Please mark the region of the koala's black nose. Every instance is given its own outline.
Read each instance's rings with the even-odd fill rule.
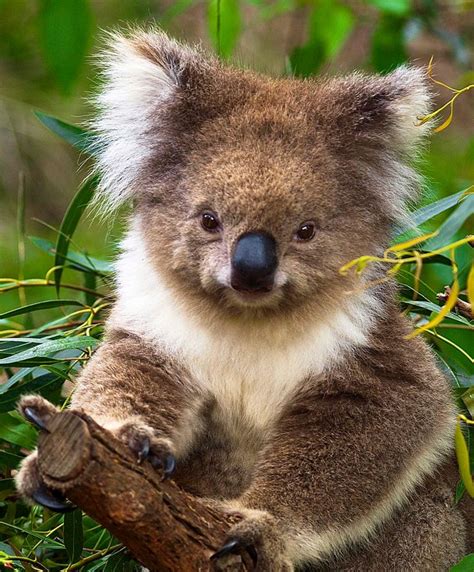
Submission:
[[[231,284],[234,289],[254,292],[259,290],[268,291],[273,287],[274,277],[278,264],[278,260],[275,239],[270,235],[263,232],[248,232],[240,236],[235,246],[231,262]]]

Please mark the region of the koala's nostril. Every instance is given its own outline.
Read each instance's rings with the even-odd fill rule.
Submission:
[[[278,260],[275,239],[270,235],[263,232],[249,232],[240,236],[236,243],[232,257],[231,280],[232,287],[238,290],[256,291],[261,290],[269,290],[273,287],[274,277],[278,264]]]

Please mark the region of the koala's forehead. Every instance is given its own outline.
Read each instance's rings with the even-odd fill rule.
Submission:
[[[240,216],[254,211],[256,216],[302,214],[324,198],[327,181],[335,167],[323,144],[314,138],[311,144],[305,139],[302,127],[299,131],[297,121],[288,126],[278,118],[249,113],[247,117],[233,117],[218,122],[202,132],[187,163],[185,186],[188,190],[191,202],[198,204],[209,203],[209,207],[219,208]]]

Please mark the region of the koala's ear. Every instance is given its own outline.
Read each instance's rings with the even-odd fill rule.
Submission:
[[[147,32],[139,30],[127,35],[113,33],[108,35],[107,48],[98,56],[103,82],[100,91],[94,100],[98,113],[90,125],[95,134],[94,153],[97,158],[97,168],[101,181],[98,196],[106,210],[111,210],[133,195],[136,189],[144,181],[140,176],[143,166],[151,159],[153,152],[166,138],[170,123],[169,114],[182,115],[179,108],[195,89],[197,84],[204,82],[213,62],[198,50],[180,44],[158,30]]]
[[[421,69],[416,67],[402,66],[386,76],[365,75],[356,73],[344,78],[329,80],[325,86],[326,110],[329,121],[335,123],[342,132],[352,138],[354,143],[360,142],[380,150],[380,144],[385,148],[389,147],[395,151],[412,154],[431,128],[429,124],[421,125],[419,119],[430,112],[432,98],[428,85],[427,74]]]
[[[421,69],[414,67],[402,67],[385,76],[355,74],[342,78],[331,79],[321,86],[320,120],[326,131],[328,144],[332,145],[335,154],[345,160],[347,170],[351,173],[352,181],[357,180],[371,188],[374,194],[384,202],[386,214],[396,221],[406,221],[406,203],[416,198],[421,187],[421,178],[414,166],[421,144],[432,126],[420,123],[420,118],[428,114],[431,107],[431,96],[426,75]]]

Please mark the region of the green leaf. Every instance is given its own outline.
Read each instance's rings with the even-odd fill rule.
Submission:
[[[405,46],[404,37],[404,33],[406,22],[404,18],[388,14],[382,14],[372,36],[371,59],[372,64],[375,70],[382,73],[387,72],[404,63],[408,57]]]
[[[310,18],[309,40],[319,38],[324,45],[327,57],[334,57],[342,47],[352,30],[355,22],[352,12],[348,6],[334,2],[334,0],[318,0],[316,3]]]
[[[292,73],[298,76],[306,77],[317,72],[327,59],[335,56],[342,47],[354,26],[354,18],[350,9],[346,6],[336,3],[332,0],[318,0],[314,5],[308,21],[308,43],[294,49],[290,57],[290,65]]]
[[[266,20],[274,18],[282,15],[295,9],[299,7],[298,0],[274,0],[270,3],[265,0],[247,0],[252,4],[253,4],[259,8],[259,15],[262,20]]]
[[[23,458],[22,456],[13,453],[9,451],[1,450],[0,453],[0,468],[4,471],[7,469],[15,469],[19,464]]]
[[[454,206],[460,203],[465,195],[467,188],[454,194],[436,201],[419,209],[418,209],[411,214],[411,218],[415,225],[419,226],[438,215],[444,212]]]
[[[367,3],[371,4],[378,8],[380,11],[398,15],[406,15],[410,13],[411,9],[411,0],[367,0]]]
[[[130,557],[123,549],[122,549],[108,557],[106,565],[103,569],[104,572],[131,572],[137,569],[134,561]]]
[[[91,36],[91,26],[92,22],[89,4],[88,0],[41,0],[39,18],[40,38],[46,62],[50,70],[64,93],[69,94],[78,78],[85,60]]]
[[[223,58],[227,58],[232,54],[240,34],[241,26],[241,20],[239,0],[210,0],[208,6],[208,26],[210,38],[218,55]]]
[[[9,391],[16,384],[34,371],[35,371],[35,368],[22,368],[17,371],[4,383],[0,384],[0,395],[1,395]]]
[[[84,304],[76,300],[69,299],[71,300],[49,300],[35,303],[20,307],[0,314],[0,318],[6,318],[40,310],[49,309],[58,307],[69,306],[84,306]]]
[[[0,357],[9,356],[34,346],[38,344],[44,343],[44,338],[24,338],[14,338],[0,339]]]
[[[426,312],[418,312],[423,314],[436,313],[440,313],[441,307],[432,302],[426,301],[415,301],[408,299],[402,299],[401,301],[403,305],[408,306],[412,306],[426,310]],[[454,313],[455,312],[451,312],[447,314],[446,318],[461,323],[465,325],[471,325],[471,323],[464,317]]]
[[[112,262],[94,257],[86,253],[78,252],[72,250],[68,250],[68,254],[65,258],[71,268],[84,272],[92,273],[98,276],[103,276],[112,272],[113,268]],[[55,256],[56,252],[56,246],[52,241],[34,236],[28,236],[29,240],[39,249],[51,255]],[[451,263],[448,258],[449,263]]]
[[[72,200],[69,205],[62,222],[59,231],[58,239],[56,245],[56,252],[54,266],[62,266],[66,260],[70,242],[73,234],[86,208],[90,202],[96,189],[98,180],[97,177],[92,177],[85,181]],[[58,268],[55,272],[55,283],[57,292],[59,293],[61,277],[63,272],[63,268]]]
[[[83,548],[84,538],[82,520],[82,510],[77,509],[64,515],[64,542],[69,558],[69,562],[72,563],[77,562],[81,556]]]
[[[0,412],[5,412],[12,411],[15,407],[21,395],[35,393],[47,398],[54,396],[54,392],[62,387],[64,381],[63,377],[48,373],[40,376],[28,382],[12,388],[9,391],[0,393]]]
[[[469,195],[449,216],[438,229],[438,234],[426,243],[427,248],[434,250],[448,244],[457,231],[460,230],[469,217],[474,214],[474,195]]]
[[[49,546],[52,548],[63,549],[63,543],[50,538],[29,529],[9,523],[3,522],[2,524],[7,527],[12,529],[23,533],[28,536],[41,540],[41,545],[44,547]]]
[[[83,350],[94,347],[98,344],[98,340],[94,338],[86,336],[77,336],[56,340],[50,340],[43,343],[39,344],[34,347],[13,355],[0,359],[0,366],[13,365],[36,358],[43,358],[59,352],[72,349],[79,350]]]
[[[165,10],[162,15],[160,19],[160,24],[166,28],[165,24],[169,23],[172,20],[190,8],[197,3],[197,0],[174,0]]]
[[[35,111],[36,117],[51,131],[69,143],[80,151],[91,152],[93,151],[94,143],[94,135],[91,133],[79,127],[67,123],[59,119],[39,111]]]
[[[450,572],[473,572],[474,568],[474,553],[472,553],[463,558],[459,563],[454,566],[450,568]]]
[[[36,432],[34,428],[19,417],[19,415],[15,413],[4,413],[0,415],[0,438],[8,442],[30,450],[34,447],[36,440]]]
[[[15,483],[13,478],[6,478],[4,479],[0,479],[0,501],[4,501],[7,497],[11,496],[16,490]]]

